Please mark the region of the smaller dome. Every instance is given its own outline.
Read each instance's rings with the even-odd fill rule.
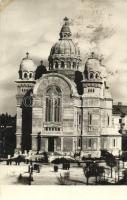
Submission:
[[[100,68],[100,61],[94,58],[88,58],[88,60],[87,60],[85,65],[86,67],[89,71],[96,71],[94,70],[98,71]]]
[[[20,66],[20,71],[25,71],[32,72],[36,70],[36,66],[31,58],[28,57],[29,53],[26,53],[27,57],[22,59]]]
[[[95,73],[99,73],[100,78],[102,78],[106,77],[106,73],[107,75],[105,66],[101,63],[101,59],[102,60],[101,58],[100,60],[98,56],[93,53],[95,52],[92,52],[90,56],[87,60],[85,64],[85,71],[84,71],[87,75],[92,72]]]

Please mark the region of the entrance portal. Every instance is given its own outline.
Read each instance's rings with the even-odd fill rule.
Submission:
[[[52,138],[48,138],[48,151],[50,152],[54,152],[54,138],[50,137]]]

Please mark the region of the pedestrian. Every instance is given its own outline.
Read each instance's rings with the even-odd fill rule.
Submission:
[[[30,160],[30,165],[32,165],[32,160]]]
[[[17,163],[18,161],[18,165],[20,165],[20,160],[18,158]]]
[[[28,184],[31,185],[32,177],[31,173],[30,172],[28,179]]]
[[[9,160],[6,160],[6,165],[9,165]]]
[[[68,162],[66,162],[66,170],[68,170]]]
[[[70,168],[70,162],[68,162],[68,171]]]
[[[65,163],[63,161],[63,169],[65,169]]]
[[[26,164],[29,164],[29,159],[25,158],[27,159],[25,160]]]
[[[30,163],[28,166],[28,173],[30,173]]]
[[[17,166],[17,159],[15,159],[15,163]]]
[[[30,173],[33,174],[33,167],[34,166],[30,165]]]
[[[38,164],[38,173],[40,173],[40,166]]]
[[[10,166],[12,163],[12,159],[9,160]]]

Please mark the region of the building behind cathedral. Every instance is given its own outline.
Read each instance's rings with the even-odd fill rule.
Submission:
[[[112,114],[113,102],[107,82],[107,77],[106,68],[102,63],[101,58],[92,52],[87,59],[84,65],[84,71],[80,73],[81,60],[79,48],[72,39],[72,34],[69,26],[69,22],[67,18],[65,18],[64,23],[60,31],[59,39],[52,47],[48,58],[49,64],[48,70],[44,67],[42,61],[39,67],[37,68],[27,52],[26,57],[22,59],[19,71],[19,77],[16,82],[17,86],[17,116],[16,147],[17,150],[27,151],[31,150],[37,152],[37,151],[56,152],[73,152],[82,151],[84,155],[94,157],[100,157],[101,150],[107,150],[118,156],[121,149],[121,137],[120,128],[115,120],[116,120],[116,116]]]

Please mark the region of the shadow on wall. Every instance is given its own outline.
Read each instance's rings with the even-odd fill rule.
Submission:
[[[7,157],[8,153],[9,155],[13,155],[15,147],[16,147],[16,138],[15,134],[16,130],[16,116],[7,115],[9,114],[7,113],[5,114],[1,114],[0,117],[0,156]]]
[[[31,148],[32,140],[32,135],[31,137],[32,131],[32,97],[31,93],[32,95],[32,90],[30,90],[24,95],[22,105],[22,144],[21,142],[22,151],[27,150],[28,152]]]
[[[37,67],[35,74],[35,80],[40,79],[38,78],[42,77],[42,75],[47,73],[47,69],[46,68],[43,64],[43,61],[41,61],[41,65]]]
[[[83,78],[82,72],[78,71],[76,71],[75,74],[75,78],[74,82],[76,83],[77,87],[77,88],[79,95],[82,95],[83,93],[83,89],[82,82],[80,82],[84,79]]]

